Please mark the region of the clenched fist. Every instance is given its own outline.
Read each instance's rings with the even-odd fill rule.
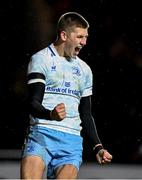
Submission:
[[[65,106],[64,103],[62,103],[58,104],[57,106],[55,106],[53,110],[52,109],[50,116],[51,114],[51,119],[54,120],[60,121],[64,119],[66,116]]]
[[[106,150],[105,149],[101,149],[97,154],[96,157],[99,164],[103,164],[110,163],[112,159],[112,155]]]

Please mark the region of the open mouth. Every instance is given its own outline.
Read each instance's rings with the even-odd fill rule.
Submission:
[[[79,53],[81,49],[81,47],[76,47],[75,50],[75,54],[79,54]]]

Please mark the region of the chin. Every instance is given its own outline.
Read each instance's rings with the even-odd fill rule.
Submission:
[[[73,55],[72,54],[72,58],[76,58],[77,56],[77,54]]]

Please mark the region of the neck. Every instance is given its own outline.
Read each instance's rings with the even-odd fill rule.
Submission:
[[[57,41],[56,41],[53,43],[55,48],[57,51],[59,55],[60,56],[64,56],[64,46],[63,42]]]

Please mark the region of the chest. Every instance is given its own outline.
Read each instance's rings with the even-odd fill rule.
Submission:
[[[49,69],[48,69],[46,81],[48,86],[55,87],[74,87],[75,89],[79,89],[81,88],[84,81],[84,77],[83,72],[80,65],[78,63],[74,63],[66,62],[65,60],[61,60],[59,61],[55,61],[51,62]]]

